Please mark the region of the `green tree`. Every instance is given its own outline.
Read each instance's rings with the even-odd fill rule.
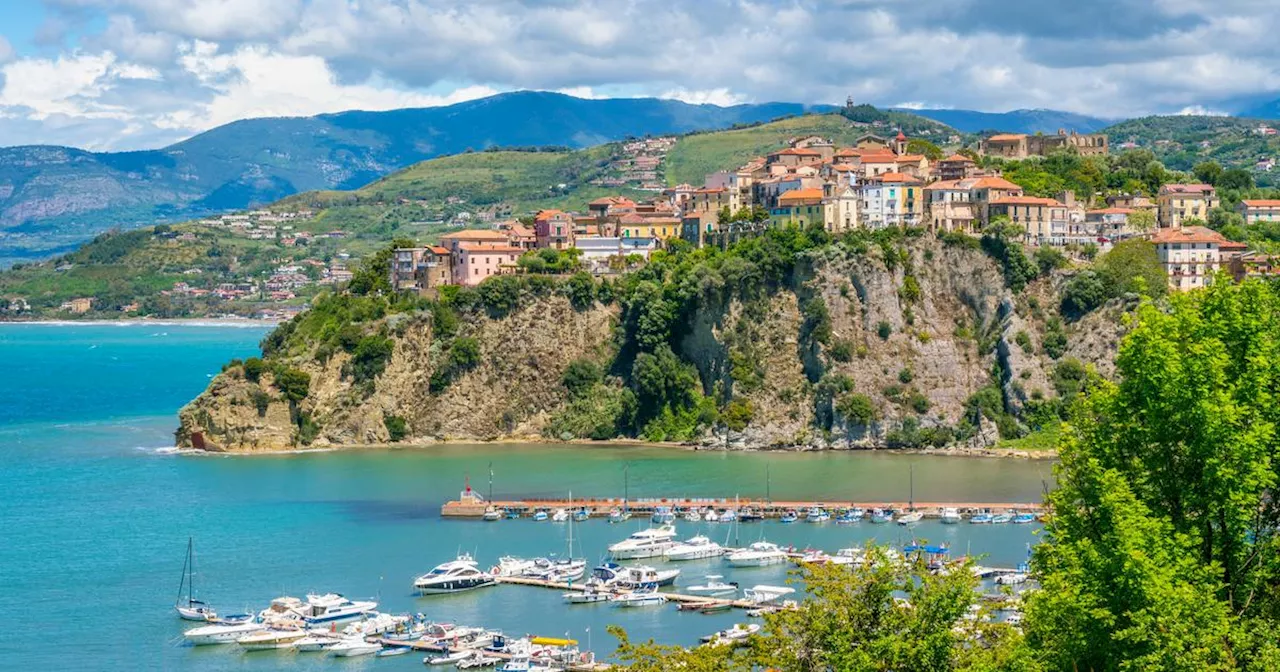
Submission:
[[[1153,210],[1149,209],[1135,209],[1126,217],[1127,226],[1133,230],[1145,233],[1154,230],[1156,223],[1156,216]]]
[[[287,400],[297,403],[308,397],[311,377],[309,373],[298,369],[286,367],[278,372],[275,379],[275,386],[280,390]]]
[[[1192,172],[1201,182],[1213,185],[1217,185],[1224,172],[1223,167],[1218,162],[1210,160],[1197,163],[1193,168]]]
[[[602,381],[602,372],[599,366],[593,361],[584,359],[578,359],[570,362],[562,376],[562,383],[573,397],[580,396],[590,390],[596,385]]]

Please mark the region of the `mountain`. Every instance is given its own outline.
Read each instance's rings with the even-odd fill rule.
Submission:
[[[1201,161],[1213,160],[1228,168],[1238,167],[1253,170],[1258,159],[1280,157],[1280,136],[1259,134],[1257,128],[1264,123],[1256,119],[1222,116],[1173,115],[1147,117],[1125,121],[1104,129],[1109,138],[1113,152],[1133,147],[1151,150],[1169,169],[1187,171]],[[1255,180],[1262,186],[1274,186],[1276,179],[1270,171],[1254,171]]]
[[[654,99],[583,99],[547,92],[514,92],[442,107],[371,112],[356,111],[301,118],[265,118],[233,122],[162,149],[100,154],[66,147],[35,146],[0,148],[0,260],[45,255],[68,248],[108,228],[176,221],[209,212],[249,207],[310,189],[353,189],[401,168],[432,157],[498,146],[552,146],[585,147],[633,136],[674,134],[754,123],[799,114],[814,108],[795,103],[769,103],[723,107]]]
[[[1280,119],[1280,98],[1262,102],[1258,102],[1240,111],[1238,116],[1248,118],[1273,120]]]
[[[943,123],[965,133],[975,133],[992,130],[1016,133],[1055,133],[1058,129],[1074,130],[1080,133],[1093,133],[1117,121],[1091,116],[1052,110],[1037,109],[1033,110],[1023,109],[1000,113],[950,109],[913,109],[901,111],[910,112]]]

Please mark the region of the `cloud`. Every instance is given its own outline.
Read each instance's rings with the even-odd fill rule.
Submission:
[[[0,35],[0,64],[2,64],[9,60],[14,54],[13,50],[10,44],[3,35]]]
[[[848,97],[875,104],[989,110],[1048,108],[1113,117],[1176,112],[1187,108],[1234,109],[1238,101],[1280,89],[1280,15],[1259,0],[936,0],[896,3],[838,0],[493,0],[467,3],[443,0],[48,0],[51,26],[67,26],[59,47],[42,59],[8,57],[0,41],[0,76],[10,80],[0,92],[13,117],[18,92],[38,93],[23,113],[33,118],[116,119],[138,131],[114,141],[119,146],[180,131],[194,132],[247,115],[297,115],[357,108],[434,105],[512,89],[558,90],[582,97],[651,95],[697,103],[730,104],[776,100],[838,104]]]

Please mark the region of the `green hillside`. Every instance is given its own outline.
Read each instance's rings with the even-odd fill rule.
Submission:
[[[1267,123],[1256,119],[1210,116],[1156,116],[1125,121],[1105,129],[1113,148],[1118,151],[1123,143],[1134,142],[1141,148],[1151,150],[1168,168],[1176,170],[1189,170],[1202,161],[1214,160],[1228,168],[1238,167],[1252,170],[1259,159],[1280,157],[1280,135],[1261,135],[1256,130]],[[1259,184],[1269,186],[1280,184],[1280,175],[1273,176],[1268,171],[1257,171],[1256,179]]]

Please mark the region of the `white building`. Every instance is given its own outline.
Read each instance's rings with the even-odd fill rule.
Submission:
[[[1151,240],[1156,246],[1159,260],[1166,272],[1171,288],[1182,291],[1207,286],[1221,266],[1220,244],[1228,242],[1221,234],[1205,227],[1192,226],[1179,228],[1164,228],[1159,230]]]

